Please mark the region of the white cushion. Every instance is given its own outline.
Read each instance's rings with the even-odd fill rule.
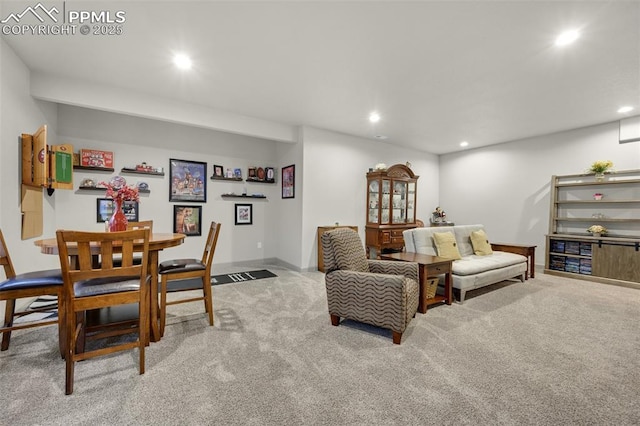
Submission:
[[[453,274],[458,275],[473,275],[488,271],[522,263],[527,261],[526,257],[516,254],[498,251],[494,251],[492,255],[480,256],[475,255],[465,256],[461,259],[453,262],[452,269]]]

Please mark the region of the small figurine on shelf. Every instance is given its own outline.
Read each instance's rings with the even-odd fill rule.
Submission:
[[[435,211],[432,214],[432,222],[436,223],[445,222],[446,222],[446,214],[440,207],[436,207]]]

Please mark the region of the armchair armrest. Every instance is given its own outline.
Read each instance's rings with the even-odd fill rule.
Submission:
[[[419,282],[419,272],[418,263],[412,262],[406,262],[390,260],[368,260],[369,267],[371,272],[381,274],[403,275],[407,278],[411,278],[418,282]]]

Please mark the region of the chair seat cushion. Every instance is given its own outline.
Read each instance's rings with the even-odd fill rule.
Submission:
[[[4,281],[0,283],[0,291],[17,290],[27,288],[54,286],[63,286],[63,280],[60,269],[53,269],[51,270],[37,271],[20,274],[13,278]]]
[[[189,270],[205,270],[206,266],[203,262],[197,259],[175,259],[173,260],[165,261],[159,264],[158,270],[160,274],[174,273]]]
[[[75,297],[83,297],[122,292],[129,291],[137,291],[140,287],[140,279],[136,276],[130,277],[107,277],[91,279],[77,282],[74,285]],[[147,281],[150,281],[150,276],[147,276]]]

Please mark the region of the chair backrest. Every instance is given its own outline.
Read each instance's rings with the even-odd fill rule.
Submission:
[[[3,235],[0,229],[0,263],[4,268],[5,275],[6,279],[10,279],[16,276],[15,272]]]
[[[208,272],[209,276],[213,257],[215,252],[216,247],[221,224],[215,222],[211,222],[210,228],[201,260],[207,267]]]
[[[322,234],[323,257],[325,268],[325,272],[330,272],[334,270],[348,270],[360,272],[370,272],[364,248],[357,232],[349,228],[338,228]]]
[[[127,224],[127,230],[144,229],[149,229],[151,235],[153,232],[153,220],[146,220],[144,221],[129,221]]]
[[[117,232],[90,232],[58,230],[56,233],[62,273],[65,284],[65,291],[73,297],[73,283],[87,279],[109,277],[129,277],[140,276],[142,285],[147,275],[147,269],[150,231],[145,229]],[[142,264],[134,264],[133,257],[134,253],[142,253]],[[121,253],[121,262],[113,262],[115,253]],[[76,262],[71,263],[70,254],[77,258]],[[95,261],[98,254],[101,258],[101,262]]]

